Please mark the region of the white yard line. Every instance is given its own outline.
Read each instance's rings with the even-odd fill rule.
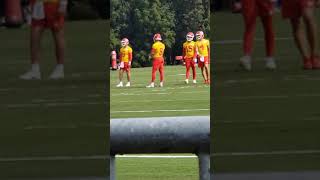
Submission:
[[[176,94],[196,94],[198,95],[200,93],[209,93],[209,91],[192,91],[188,92],[184,91],[168,92],[154,93],[141,93],[141,91],[138,93],[131,93],[133,92],[127,93],[111,93],[111,97],[116,96],[132,96],[147,95],[161,95]]]
[[[146,113],[161,112],[189,112],[204,111],[210,111],[210,109],[179,109],[181,110],[173,109],[171,110],[169,109],[165,110],[134,110],[128,111],[130,110],[126,111],[110,111],[111,115],[113,112],[113,114],[122,113]]]
[[[131,101],[115,101],[118,103],[143,103],[158,102],[171,102],[186,101],[208,101],[211,99],[180,99],[178,100],[141,100],[133,101],[135,100]]]
[[[104,159],[107,160],[108,158],[107,156],[103,155],[91,155],[93,156],[87,155],[89,156],[53,156],[33,157],[13,157],[9,158],[9,157],[0,158],[0,162],[11,162],[28,161],[53,161],[70,160],[100,160]]]
[[[213,180],[319,180],[320,178],[320,172],[318,171],[297,171],[295,172],[256,172],[236,173],[219,173],[212,175],[214,176]]]
[[[87,105],[102,105],[107,103],[100,101],[102,102],[84,102],[86,103],[78,102],[65,102],[47,103],[27,103],[15,104],[11,104],[3,105],[3,107],[8,108],[24,108],[41,107],[61,107],[70,106]]]
[[[96,155],[74,156],[69,156],[65,155],[67,156],[43,156],[35,157],[37,156],[30,157],[32,156],[26,157],[0,157],[0,162],[9,162],[30,161],[51,161],[72,160],[107,160],[110,158],[106,155]],[[221,153],[217,153],[213,154],[213,157],[236,156],[254,156],[275,155],[293,155],[314,154],[320,154],[320,150],[286,150],[285,151],[281,151],[259,152],[237,152]],[[120,155],[116,157],[125,158],[196,158],[196,156],[194,155],[141,155]]]
[[[218,153],[214,153],[213,156],[216,157],[233,156],[256,156],[273,155],[294,155],[311,154],[320,154],[320,150],[285,150],[283,151],[274,151],[256,152],[236,152]]]
[[[120,158],[147,158],[151,159],[155,158],[160,159],[178,159],[197,158],[197,156],[193,155],[183,155],[185,156],[178,155],[174,156],[176,155],[118,155],[115,157]]]

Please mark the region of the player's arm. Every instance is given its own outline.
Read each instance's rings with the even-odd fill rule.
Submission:
[[[197,50],[197,46],[195,44],[194,48],[194,52],[193,59],[196,64],[197,61],[197,53],[198,55]]]
[[[207,44],[208,54],[208,59],[210,62],[210,43],[208,39],[208,46]]]
[[[129,66],[131,66],[131,65],[133,54],[132,50],[130,50],[128,54],[129,60]]]
[[[122,53],[120,49],[119,56],[119,61],[122,62]]]
[[[156,53],[155,45],[153,45],[151,49],[151,51],[149,55],[149,58],[153,58],[155,53]]]
[[[187,47],[183,46],[183,54],[182,52],[183,60],[187,59],[186,58],[186,48]]]

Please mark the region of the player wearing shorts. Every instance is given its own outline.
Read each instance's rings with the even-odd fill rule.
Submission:
[[[186,35],[186,40],[187,40],[183,45],[183,60],[185,61],[186,69],[186,76],[185,83],[188,84],[189,82],[190,72],[190,68],[192,68],[193,76],[193,83],[196,83],[196,68],[197,58],[196,43],[193,41],[194,37],[194,33],[190,32]]]
[[[22,79],[28,80],[33,79],[41,79],[40,66],[39,67],[40,57],[40,43],[44,30],[49,29],[51,30],[54,39],[55,45],[55,52],[56,56],[57,64],[55,68],[51,74],[49,78],[52,79],[57,79],[64,78],[64,61],[65,53],[64,30],[64,17],[66,13],[67,5],[68,0],[30,0],[31,18],[31,40],[30,44],[31,48],[31,69],[24,74],[19,77]]]
[[[209,68],[210,58],[210,44],[209,40],[205,39],[204,40],[204,35],[203,31],[198,31],[196,34],[196,44],[198,59],[198,67],[202,68],[201,69],[202,75],[204,79],[204,83],[206,84],[210,84],[210,72]]]
[[[296,45],[302,57],[303,61],[303,69],[320,69],[320,57],[318,37],[317,30],[317,21],[315,15],[315,10],[316,6],[320,7],[320,0],[282,0],[282,14],[284,18],[289,18],[292,26],[292,30]],[[303,23],[306,28],[306,33],[304,32],[304,28]],[[307,49],[309,45],[310,50]]]
[[[256,27],[256,20],[259,16],[263,24],[266,52],[266,59],[265,57],[266,68],[272,70],[276,69],[276,64],[274,59],[275,37],[273,27],[273,18],[272,18],[274,10],[274,5],[273,0],[241,0],[242,8],[242,13],[245,25],[245,29],[243,41],[243,50],[244,56],[240,58],[240,63],[241,67],[248,71],[252,70],[252,58],[251,58],[253,51],[253,46]]]
[[[122,80],[123,76],[123,72],[126,72],[127,76],[127,84],[124,86],[129,87],[131,86],[130,82],[131,78],[131,71],[130,71],[132,59],[132,54],[133,50],[132,49],[129,45],[129,41],[127,38],[123,38],[121,41],[121,45],[122,47],[120,50],[120,63],[119,68],[120,66],[119,75],[119,85],[118,83],[117,87],[123,87],[123,83]]]
[[[162,40],[161,35],[157,33],[157,34],[154,35],[153,39],[154,43],[152,46],[150,57],[151,57],[153,62],[152,73],[152,77],[150,85],[146,86],[148,88],[153,88],[155,87],[155,83],[154,82],[156,78],[156,73],[159,69],[160,77],[160,87],[163,87],[164,75],[164,60],[163,56],[165,48],[165,45],[161,42]]]

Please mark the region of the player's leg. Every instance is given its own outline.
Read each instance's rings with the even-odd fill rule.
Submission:
[[[304,30],[303,23],[301,18],[291,18],[291,22],[293,35],[294,37],[295,43],[303,59],[304,67],[304,69],[311,69],[312,67],[312,62],[310,58],[310,55],[306,46],[306,38]]]
[[[30,36],[30,47],[31,65],[31,69],[19,77],[22,79],[28,80],[33,79],[41,79],[40,66],[39,67],[40,57],[40,50],[41,38],[44,31],[44,27],[39,25],[40,26],[37,26],[33,25],[31,29]]]
[[[315,12],[315,6],[309,6],[305,8],[304,9],[302,14],[304,22],[306,26],[306,32],[309,45],[310,49],[310,57],[312,61],[313,67],[314,68],[320,68],[319,51],[319,46],[317,32],[317,23],[315,17],[314,10]]]
[[[160,78],[160,87],[163,87],[164,79],[164,61],[162,61],[159,66]]]
[[[200,67],[201,69],[201,73],[204,80],[205,85],[207,83],[207,79],[206,72],[204,66],[204,65]]]
[[[126,70],[127,76],[127,82],[126,87],[130,87],[131,85],[131,70],[128,66],[127,72]]]
[[[191,63],[189,59],[187,60],[185,60],[186,72],[186,76],[185,83],[188,84],[189,83],[190,71]]]
[[[205,64],[204,69],[205,69],[205,73],[207,81],[207,84],[210,84],[210,76],[209,65],[207,64]]]
[[[243,52],[244,56],[240,59],[240,65],[246,70],[251,70],[251,55],[253,51],[253,44],[256,27],[256,18],[257,16],[256,7],[257,9],[255,0],[242,0],[243,8],[243,9],[242,13],[245,26],[245,29],[243,37]]]
[[[120,68],[119,73],[119,85],[118,83],[117,87],[123,87],[123,80],[122,82],[123,76],[123,68]]]
[[[156,77],[156,73],[158,69],[159,64],[158,60],[154,59],[153,61],[152,72],[151,83],[147,86],[145,87],[150,88],[156,87],[155,86],[155,84],[154,84]]]
[[[275,37],[273,25],[273,19],[271,15],[266,15],[268,16],[261,16],[261,20],[264,28],[266,52],[266,68],[272,70],[276,69],[276,65],[274,57],[275,41]]]
[[[65,50],[65,41],[64,28],[60,28],[58,29],[53,29],[51,30],[54,40],[55,45],[56,63],[57,63],[55,68],[51,74],[50,77],[52,79],[57,79],[64,78],[64,68]]]
[[[192,61],[191,66],[193,74],[193,83],[196,83],[196,65],[194,61]]]

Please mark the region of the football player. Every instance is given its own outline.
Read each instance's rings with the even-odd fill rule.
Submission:
[[[68,0],[30,0],[31,18],[31,43],[31,69],[24,74],[19,77],[22,79],[28,80],[33,79],[41,79],[40,66],[39,67],[40,57],[40,43],[44,30],[50,29],[52,33],[55,45],[55,49],[56,59],[57,63],[55,68],[51,74],[49,78],[52,79],[57,79],[64,78],[64,60],[65,56],[64,27],[64,17],[66,13]]]
[[[252,61],[251,57],[253,52],[253,46],[256,27],[256,20],[259,16],[263,25],[265,35],[266,59],[265,57],[266,68],[272,70],[276,69],[276,65],[274,57],[275,39],[274,31],[273,26],[273,22],[274,4],[273,0],[241,0],[241,4],[242,10],[241,10],[244,20],[245,26],[245,30],[243,40],[243,50],[244,56],[240,59],[240,63],[241,67],[248,71],[252,70]]]
[[[189,32],[188,34],[187,32],[186,39],[187,40],[183,45],[183,60],[185,61],[186,69],[186,76],[185,83],[188,84],[189,82],[190,72],[190,68],[192,68],[193,76],[193,83],[196,83],[196,69],[197,57],[196,44],[193,40],[194,38],[194,34],[193,32]]]
[[[153,43],[150,55],[151,60],[152,58],[153,63],[152,72],[152,76],[151,83],[147,86],[145,87],[149,88],[153,88],[155,87],[155,83],[154,83],[156,76],[156,71],[159,70],[160,76],[160,87],[163,87],[164,77],[164,57],[163,57],[165,49],[165,45],[161,42],[162,40],[161,35],[158,33],[154,35],[153,39],[154,43]]]
[[[131,85],[130,83],[131,77],[131,71],[130,71],[132,59],[132,55],[133,51],[131,47],[129,45],[129,41],[127,38],[123,38],[121,41],[121,45],[122,47],[120,50],[119,61],[120,59],[119,81],[119,85],[118,83],[117,87],[123,87],[123,83],[122,80],[123,76],[123,72],[126,72],[127,76],[127,82],[125,86],[128,87],[132,86]]]
[[[284,18],[289,18],[292,26],[292,30],[296,45],[302,57],[303,61],[303,69],[320,69],[320,58],[318,37],[317,30],[317,21],[315,15],[315,8],[320,5],[320,0],[282,0],[282,14]],[[306,33],[304,33],[304,24],[306,27]],[[310,50],[307,49],[309,45]]]
[[[198,67],[202,68],[201,69],[202,75],[204,79],[205,84],[210,84],[210,72],[209,68],[210,58],[210,44],[209,40],[205,39],[204,40],[204,35],[203,31],[198,31],[196,34],[196,45],[198,60]]]

